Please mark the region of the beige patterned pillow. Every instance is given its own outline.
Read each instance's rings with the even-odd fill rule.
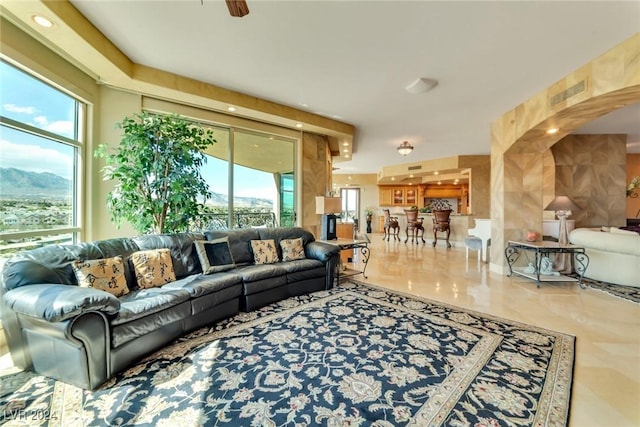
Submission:
[[[125,269],[122,256],[113,257],[113,258],[90,260],[76,260],[72,262],[72,267],[77,278],[79,286],[84,287],[90,287],[111,293],[117,297],[127,294],[129,291],[124,273]]]
[[[305,255],[303,243],[302,238],[297,238],[295,239],[285,239],[281,240],[280,244],[282,251],[282,255],[283,261],[290,261],[302,259],[306,259]]]
[[[176,280],[170,250],[165,248],[163,249],[140,251],[133,253],[130,258],[133,266],[137,282],[140,288],[148,288],[161,286]]]
[[[251,245],[254,257],[255,264],[268,264],[278,262],[279,258],[277,252],[275,242],[274,240],[251,240]]]

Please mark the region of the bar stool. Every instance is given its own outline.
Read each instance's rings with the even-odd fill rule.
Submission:
[[[399,236],[399,232],[400,228],[397,217],[390,215],[390,209],[383,209],[384,217],[385,220],[384,225],[384,231],[383,240],[388,241],[392,230],[393,234],[394,240],[400,240]]]
[[[404,243],[407,243],[410,234],[412,243],[413,243],[415,237],[416,244],[419,244],[419,239],[422,240],[422,244],[426,243],[424,239],[424,235],[423,218],[418,218],[418,210],[411,210],[405,209],[407,219],[407,223],[406,232],[407,236]]]
[[[433,232],[434,240],[432,244],[435,248],[437,241],[437,232],[446,232],[446,240],[447,248],[451,248],[451,245],[449,241],[450,233],[450,213],[452,212],[451,208],[446,210],[437,210],[433,211],[434,215],[433,220]]]

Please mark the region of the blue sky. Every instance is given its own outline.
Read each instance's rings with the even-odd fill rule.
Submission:
[[[0,110],[2,115],[11,119],[70,138],[74,137],[75,102],[72,98],[25,74],[0,60]],[[4,127],[0,128],[0,167],[12,167],[35,172],[49,172],[68,179],[73,178],[73,148],[68,146]],[[266,198],[274,200],[277,194],[272,175],[240,166],[235,166],[235,196]],[[228,179],[227,162],[210,157],[207,164],[202,171],[203,176],[210,186],[212,191],[223,194],[228,194]]]
[[[28,76],[0,60],[0,107],[2,115],[11,119],[70,138],[74,137],[74,118],[75,103],[72,99],[47,85]],[[0,167],[15,167],[35,172],[50,172],[68,179],[72,179],[73,169],[73,148],[27,134],[2,127],[0,131]]]

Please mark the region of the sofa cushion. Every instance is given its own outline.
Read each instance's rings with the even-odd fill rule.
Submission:
[[[251,240],[251,246],[252,250],[255,264],[271,264],[279,261],[279,257],[277,252],[276,245],[274,240]]]
[[[118,325],[132,321],[166,309],[177,305],[188,300],[190,296],[188,291],[183,289],[168,289],[163,287],[159,288],[142,289],[134,291],[120,298],[120,308],[117,315],[112,321],[112,325]]]
[[[280,245],[282,252],[282,261],[291,261],[303,259],[305,258],[305,255],[303,243],[303,238],[297,238],[295,239],[284,239],[280,241]]]
[[[260,239],[257,229],[240,229],[238,230],[231,230],[225,231],[217,230],[213,230],[205,232],[206,240],[212,240],[227,237],[229,238],[229,243],[233,259],[236,264],[248,264],[253,263],[253,255],[250,242],[252,240]]]
[[[189,300],[175,305],[170,305],[161,310],[146,314],[145,316],[136,318],[116,325],[112,328],[111,339],[111,344],[114,349],[139,337],[141,337],[167,327],[168,325],[177,324],[178,329],[181,323],[191,316],[192,309]],[[167,342],[173,338],[170,331],[165,338]],[[143,346],[142,355],[151,349]],[[133,345],[141,346],[140,342]],[[176,328],[168,328],[171,330]]]
[[[172,289],[182,289],[188,291],[191,298],[195,298],[225,289],[241,283],[243,278],[239,275],[232,272],[219,272],[218,274],[206,275],[201,274],[189,276],[163,286],[163,288]]]
[[[312,233],[300,227],[281,227],[279,228],[262,228],[258,229],[259,239],[264,240],[275,240],[276,246],[280,260],[282,257],[280,242],[284,239],[291,239],[302,238],[304,247],[315,240]]]
[[[216,272],[226,271],[232,269],[236,266],[231,253],[228,240],[228,237],[207,241],[195,241],[194,243],[202,268],[202,272],[207,275]]]
[[[240,275],[244,283],[273,278],[286,275],[287,271],[283,267],[281,262],[277,264],[269,264],[249,265],[236,268],[233,273]]]
[[[159,249],[155,250],[149,250],[136,252],[132,254],[130,258],[133,266],[138,286],[144,289],[163,285],[176,280],[176,276],[173,267],[171,255],[169,249]]]
[[[119,255],[126,259],[132,253],[140,249],[132,239],[124,238],[118,238],[73,245],[49,245],[17,254],[6,262],[2,271],[3,277],[2,285],[7,290],[26,285],[45,283],[72,285],[77,284],[77,278],[70,263],[76,260],[99,259],[115,257]],[[129,284],[134,284],[135,280],[128,267],[125,273]]]
[[[179,278],[202,272],[195,247],[193,243],[198,240],[204,240],[204,235],[200,233],[174,233],[176,234],[156,235],[145,235],[134,237],[133,239],[139,247],[139,250],[147,250],[167,248],[171,250],[171,256],[176,277]]]
[[[84,287],[89,287],[108,292],[117,297],[127,294],[129,292],[125,275],[125,266],[122,256],[119,256],[110,258],[94,260],[77,260],[72,263],[72,267],[77,278],[79,286]]]

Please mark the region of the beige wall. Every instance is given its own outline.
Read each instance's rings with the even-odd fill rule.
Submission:
[[[310,133],[303,133],[302,138],[302,191],[300,195],[302,199],[302,208],[300,225],[311,232],[318,238],[320,234],[320,222],[321,216],[315,213],[315,196],[326,196],[331,188],[331,178],[332,162],[327,137]]]
[[[631,154],[627,154],[626,181],[627,186],[630,183],[633,177],[640,176],[640,154],[633,153]],[[635,193],[638,197],[626,197],[626,218],[640,218],[640,189],[637,189]]]
[[[90,154],[101,144],[106,144],[113,149],[118,146],[122,136],[122,131],[116,127],[124,118],[140,111],[142,99],[141,95],[101,86],[99,101],[96,106],[95,120],[96,124],[95,140],[89,141],[87,157],[87,181],[90,185],[86,193],[90,207],[91,214],[87,222],[87,240],[97,240],[118,237],[128,237],[138,234],[129,223],[123,223],[119,230],[111,220],[105,205],[107,194],[115,187],[113,182],[103,180],[101,170],[104,166],[104,159],[97,159]]]
[[[551,151],[555,160],[555,195],[568,195],[581,209],[571,214],[576,223],[576,227],[611,226],[622,226],[626,224],[625,200],[626,164],[626,135],[568,135],[552,146]],[[552,200],[553,196],[543,201],[544,207]]]

